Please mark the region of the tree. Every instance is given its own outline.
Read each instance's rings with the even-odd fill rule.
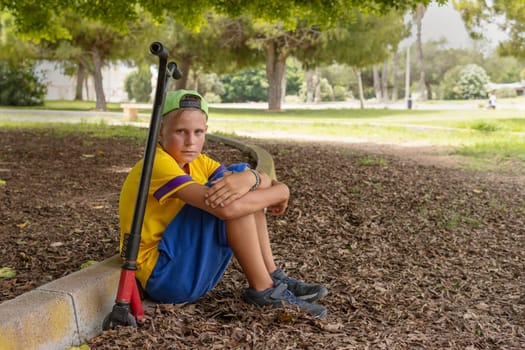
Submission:
[[[166,18],[159,37],[179,66],[182,73],[182,78],[176,81],[175,89],[186,88],[191,71],[196,72],[222,74],[256,65],[264,61],[260,51],[247,45],[253,32],[249,19],[244,16],[233,18],[207,13],[205,17],[206,21],[198,31],[191,30],[170,16]]]
[[[189,6],[186,0],[126,0],[98,1],[95,5],[92,1],[58,0],[37,1],[29,0],[0,0],[0,9],[13,14],[16,19],[16,24],[21,32],[50,40],[66,36],[67,32],[62,31],[58,21],[63,13],[72,10],[85,19],[98,20],[115,28],[125,29],[125,24],[131,21],[137,21],[142,13],[146,11],[152,15],[155,20],[163,20],[166,13],[176,14],[177,20],[193,28],[198,27],[204,23],[203,19],[208,10],[231,17],[237,17],[244,14],[261,21],[274,22],[282,22],[286,28],[291,29],[296,23],[296,18],[302,18],[307,19],[309,23],[330,27],[351,9],[366,12],[385,13],[393,9],[403,9],[412,8],[419,3],[427,5],[431,0],[420,1],[414,0],[399,1],[395,0],[327,0],[311,1],[283,0],[278,1],[272,0],[233,1],[215,0],[201,0]],[[436,0],[437,3],[445,3],[447,0]]]
[[[483,62],[483,66],[490,78],[491,82],[496,83],[507,83],[516,82],[521,80],[520,73],[521,70],[524,69],[524,65],[519,62],[515,57],[509,56],[501,57],[497,52],[493,52],[493,53],[486,57]]]
[[[339,63],[348,65],[354,68],[358,82],[361,107],[364,108],[364,95],[362,81],[362,69],[368,67],[385,62],[389,57],[391,53],[397,51],[398,44],[408,33],[404,24],[403,19],[399,12],[393,11],[382,16],[368,15],[357,12],[352,20],[340,21],[336,27],[326,32],[326,36],[325,45],[318,55],[321,61],[334,60]]]
[[[416,41],[417,55],[419,70],[419,74],[420,100],[424,101],[426,96],[425,91],[426,93],[425,70],[423,48],[421,36],[422,32],[422,21],[426,11],[425,4],[419,3],[416,8],[415,13],[416,26],[417,30],[416,35]]]
[[[99,21],[80,18],[77,13],[66,12],[60,20],[63,29],[68,32],[69,38],[63,38],[56,41],[41,40],[41,46],[47,50],[43,50],[42,58],[53,60],[75,62],[80,73],[86,71],[93,77],[96,100],[96,110],[106,110],[106,101],[103,84],[102,68],[110,62],[127,59],[134,55],[136,46],[148,47],[150,41],[145,35],[153,32],[153,24],[145,17],[137,23],[129,23],[125,31],[119,31]]]
[[[495,0],[491,1],[479,0],[455,0],[453,3],[455,8],[459,11],[472,38],[477,39],[484,37],[485,25],[491,22],[494,18],[503,17],[498,23],[501,29],[508,33],[508,39],[500,43],[498,47],[499,53],[503,56],[513,56],[519,58],[525,58],[525,37],[523,34],[525,31],[525,2],[512,0]]]
[[[298,24],[291,30],[287,30],[282,23],[256,23],[254,29],[256,34],[252,41],[253,48],[258,48],[265,53],[266,73],[268,84],[268,110],[275,111],[281,110],[282,96],[284,92],[281,84],[284,78],[287,58],[293,55],[297,57],[320,45],[320,33],[319,28],[307,24],[306,22],[298,21]]]
[[[422,50],[426,53],[425,76],[426,90],[428,99],[439,98],[437,88],[440,84],[446,72],[458,65],[466,65],[470,63],[474,63],[479,65],[483,65],[483,59],[481,53],[474,50],[470,50],[458,48],[454,48],[446,47],[446,40],[441,38],[440,40],[430,41],[423,45]],[[418,73],[419,67],[416,67],[416,73]]]
[[[234,18],[243,14],[252,19],[256,25],[266,22],[272,27],[288,33],[298,33],[302,36],[313,28],[331,28],[342,18],[356,11],[382,14],[393,8],[409,8],[420,2],[409,0],[403,2],[388,0],[325,0],[310,2],[291,0],[272,1],[256,0],[243,2],[218,0],[202,0],[189,6],[187,1],[175,0],[167,1],[137,0],[121,0],[97,2],[96,6],[88,1],[79,2],[74,0],[50,0],[43,2],[35,2],[31,0],[0,0],[0,8],[13,14],[19,31],[37,40],[45,39],[52,42],[62,39],[71,39],[71,33],[60,24],[65,13],[72,11],[84,20],[106,24],[118,33],[124,33],[129,30],[129,23],[141,23],[140,16],[144,13],[150,13],[155,20],[162,21],[166,13],[176,14],[179,21],[191,28],[197,28],[204,24],[205,15],[209,10]],[[275,36],[270,32],[265,33],[264,48],[269,86],[269,109],[280,109],[284,63],[290,52],[281,41],[287,37],[281,35]],[[93,67],[102,63],[99,50],[93,50]],[[101,101],[97,108],[105,107],[105,103],[97,90],[97,104]],[[93,75],[96,81],[101,81],[101,77],[97,76],[98,71],[94,68]],[[430,0],[421,2],[427,4]],[[441,3],[446,0],[436,0]]]

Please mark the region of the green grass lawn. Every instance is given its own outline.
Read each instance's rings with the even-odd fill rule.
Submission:
[[[516,109],[487,110],[480,103],[480,108],[472,109],[443,110],[397,109],[343,109],[329,108],[320,110],[316,109],[292,109],[271,114],[263,109],[210,108],[209,131],[226,134],[286,133],[292,137],[297,134],[306,135],[321,135],[326,137],[359,139],[374,142],[386,142],[444,146],[449,147],[451,153],[498,162],[513,161],[525,162],[525,111]],[[36,109],[86,111],[94,110],[95,102],[71,101],[46,101],[44,106],[22,109]],[[108,103],[108,110],[118,112],[122,111],[117,103]],[[141,116],[141,121],[148,122],[150,111]],[[4,122],[0,119],[1,127],[7,127],[9,123]],[[103,134],[103,129],[100,122],[97,128]]]
[[[94,111],[96,107],[96,103],[93,101],[77,101],[55,100],[49,100],[44,102],[44,105],[36,106],[25,106],[21,107],[17,106],[16,107],[10,106],[0,106],[0,108],[13,109],[33,109],[56,110],[61,110],[84,111]],[[120,107],[120,103],[107,103],[107,107],[108,111],[112,111],[117,112],[122,110]]]

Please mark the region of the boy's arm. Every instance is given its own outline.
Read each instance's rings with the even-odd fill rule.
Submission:
[[[214,207],[210,206],[205,203],[205,194],[208,189],[206,186],[198,184],[191,184],[178,191],[175,195],[185,202],[208,212],[222,219],[233,219],[247,215],[271,206],[280,206],[283,213],[289,197],[289,188],[283,183],[275,181],[265,188],[260,188],[255,191],[249,191],[241,197],[225,206],[218,206]]]
[[[244,171],[236,173],[228,173],[223,177],[214,181],[211,186],[207,191],[205,195],[205,203],[212,207],[223,206],[227,206],[247,193],[251,190],[262,188],[267,188],[271,186],[271,180],[265,173],[254,170],[248,169]]]

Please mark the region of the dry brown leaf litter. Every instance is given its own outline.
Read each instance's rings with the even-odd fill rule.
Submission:
[[[274,158],[279,178],[291,187],[292,196],[287,215],[269,219],[275,257],[290,275],[326,284],[331,293],[323,302],[331,312],[325,320],[316,320],[292,308],[280,310],[260,309],[244,304],[239,298],[246,283],[235,260],[215,290],[193,305],[157,305],[142,327],[113,329],[89,341],[91,349],[318,349],[525,349],[525,202],[523,176],[514,181],[480,173],[423,165],[394,156],[364,153],[346,144],[293,143],[252,139],[248,141],[265,147]],[[0,265],[15,268],[18,274],[14,278],[0,279],[1,300],[6,300],[47,282],[75,271],[86,261],[103,259],[116,254],[118,230],[117,202],[119,189],[127,170],[142,154],[143,145],[123,139],[101,140],[78,134],[65,139],[49,131],[1,131],[0,179],[7,181],[0,189]],[[217,152],[228,162],[246,161],[245,156],[222,145]]]

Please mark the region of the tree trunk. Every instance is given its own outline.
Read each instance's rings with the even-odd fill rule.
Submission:
[[[91,52],[92,57],[93,61],[93,75],[95,91],[96,101],[96,110],[105,111],[107,107],[104,90],[103,89],[102,64],[102,60],[100,56],[99,52],[97,48],[93,48]]]
[[[432,93],[432,89],[431,85],[427,83],[426,85],[427,97],[428,100],[432,100],[433,98]]]
[[[175,89],[177,90],[182,89],[186,89],[191,66],[191,59],[187,57],[182,57],[180,62],[178,66],[182,74],[181,78],[177,80],[175,80]]]
[[[382,99],[384,103],[388,103],[389,102],[388,85],[388,60],[387,60],[383,63],[382,67],[381,78],[381,85]]]
[[[312,103],[313,101],[313,97],[314,93],[313,88],[314,90],[314,80],[313,82],[314,75],[314,71],[311,69],[307,69],[305,75],[307,76],[305,77],[306,83],[306,103]]]
[[[198,80],[199,75],[197,71],[193,70],[192,73],[193,86],[193,90],[198,91],[199,87],[199,78]]]
[[[74,100],[77,101],[82,101],[83,99],[83,85],[84,83],[86,70],[82,63],[79,62],[77,65],[78,66],[77,70],[76,83],[75,95]]]
[[[286,63],[287,55],[275,41],[270,40],[266,44],[265,51],[266,49],[266,73],[268,81],[268,111],[281,111],[282,82]]]
[[[281,85],[281,92],[282,90],[281,99],[281,104],[282,106],[285,102],[286,92],[286,82],[287,84],[286,77],[286,65],[284,68]]]
[[[321,76],[320,69],[318,68],[316,68],[315,73],[315,89],[314,102],[317,103],[321,102],[322,101],[321,92]]]
[[[399,55],[397,51],[393,53],[392,62],[392,74],[393,78],[392,87],[392,99],[391,97],[392,102],[396,102],[398,99],[398,76],[397,78],[398,72],[398,61]]]
[[[426,84],[425,81],[424,58],[423,54],[421,34],[422,30],[422,20],[424,16],[426,11],[426,7],[422,4],[417,4],[416,15],[417,35],[416,40],[418,61],[420,72],[419,82],[420,92],[420,98],[423,102],[426,96],[425,91]]]
[[[375,93],[376,99],[377,101],[381,101],[382,100],[381,87],[381,82],[377,65],[373,65],[372,70],[373,68],[373,82]]]
[[[90,92],[88,79],[85,79],[85,84],[86,100],[89,101],[90,101]]]
[[[354,70],[357,78],[359,94],[360,106],[361,109],[364,109],[364,98],[363,85],[362,81],[361,70],[357,68],[354,69]]]

